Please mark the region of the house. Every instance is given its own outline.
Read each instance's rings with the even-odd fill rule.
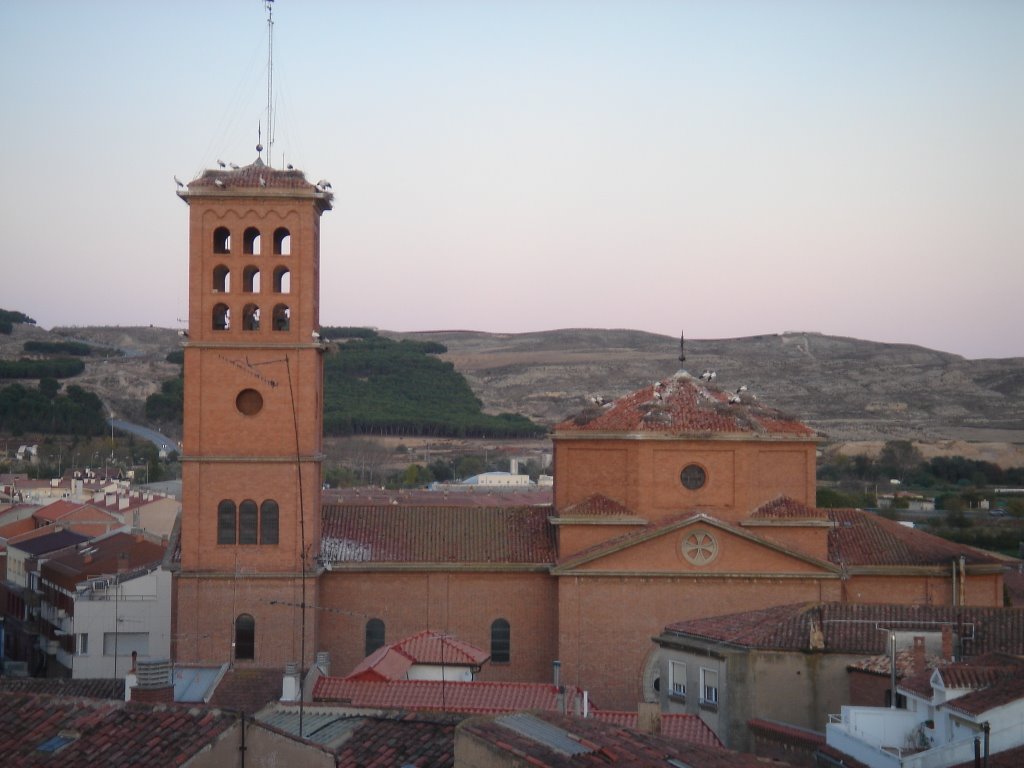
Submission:
[[[844,706],[840,714],[827,725],[827,745],[871,768],[946,768],[968,763],[978,755],[999,757],[1004,752],[1007,760],[1019,760],[1024,751],[1024,660],[993,654],[965,662],[946,665],[905,680],[900,689],[907,701],[906,709]],[[1015,765],[1019,763],[1000,760],[1000,764]]]
[[[467,682],[473,680],[481,667],[491,656],[486,652],[443,633],[427,630],[394,643],[382,645],[367,656],[346,678],[352,680],[441,680]]]
[[[143,658],[170,658],[171,616],[171,574],[161,566],[167,546],[166,541],[141,533],[115,532],[54,554],[40,565],[38,582],[42,592],[40,604],[41,632],[54,647],[56,662],[64,674],[77,678],[121,677],[131,668],[133,654]]]
[[[998,651],[1024,654],[1024,609],[965,606],[918,606],[883,604],[806,603],[677,622],[655,637],[658,698],[664,711],[699,714],[728,747],[750,751],[754,747],[747,723],[756,719],[779,721],[800,728],[823,733],[831,715],[856,697],[891,700],[890,666],[868,657],[904,650],[915,657],[914,672],[927,671],[926,653],[945,659],[971,658]],[[885,669],[886,675],[868,674],[862,669]]]

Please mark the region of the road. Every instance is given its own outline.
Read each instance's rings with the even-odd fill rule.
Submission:
[[[153,443],[158,449],[169,453],[178,450],[175,441],[156,431],[140,425],[135,424],[118,419],[108,419],[106,423],[114,429],[140,437]]]

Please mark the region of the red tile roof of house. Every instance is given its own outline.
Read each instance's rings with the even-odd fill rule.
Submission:
[[[965,694],[945,703],[948,708],[970,715],[977,716],[996,708],[1024,699],[1024,667],[1018,665],[995,668],[980,668],[970,669],[970,665],[958,664],[938,671],[946,688],[972,688],[972,692]]]
[[[823,520],[828,518],[826,510],[810,507],[787,496],[780,496],[756,508],[750,515],[750,519],[765,520],[793,520],[806,519]]]
[[[661,713],[659,735],[692,743],[721,748],[724,746],[711,728],[697,715],[670,713]],[[598,721],[638,730],[638,712],[596,710],[590,713],[591,718]]]
[[[756,756],[641,732],[596,720],[561,716],[547,711],[467,720],[457,728],[456,741],[468,736],[490,744],[497,750],[517,756],[521,764],[546,768],[582,768],[613,765],[619,768],[649,768],[653,766],[668,766],[670,759],[701,768],[763,768],[765,762]],[[575,754],[566,753],[560,745],[571,745]]]
[[[72,697],[124,700],[125,690],[124,679],[80,679],[58,678],[20,678],[0,676],[0,696],[6,693],[43,694]]]
[[[122,532],[91,540],[87,546],[81,546],[59,553],[43,562],[39,572],[42,578],[66,589],[74,591],[76,585],[90,576],[114,574],[158,565],[164,557],[166,547],[142,535]]]
[[[967,565],[985,564],[996,565],[1002,561],[977,549],[950,541],[900,524],[874,514],[854,509],[828,509],[828,517],[836,526],[829,533],[828,547],[830,561],[843,566],[946,566],[963,555]]]
[[[988,768],[1020,768],[1024,763],[1024,746],[1021,746],[999,752],[991,753],[985,760]],[[973,759],[950,767],[953,768],[976,768],[976,763]],[[850,768],[857,768],[855,765]]]
[[[409,668],[415,664],[463,666],[479,667],[490,657],[488,653],[470,644],[449,636],[429,630],[425,630],[400,641],[383,646],[367,657],[348,675],[346,679],[377,680],[396,680],[405,679]]]
[[[0,526],[0,538],[5,539],[9,539],[14,538],[28,532],[35,530],[35,521],[30,517],[11,522],[4,525]]]
[[[553,491],[551,486],[533,487],[491,487],[475,485],[458,486],[444,486],[438,489],[383,489],[378,486],[369,487],[335,488],[324,490],[322,496],[324,505],[361,506],[377,506],[394,505],[419,507],[426,506],[442,506],[453,507],[462,506],[495,507],[536,506],[552,503]]]
[[[317,702],[330,702],[359,707],[421,711],[475,713],[485,714],[526,710],[543,710],[558,711],[561,707],[558,688],[551,684],[499,682],[462,682],[422,680],[365,681],[334,677],[321,677],[316,681],[312,699]],[[569,710],[581,709],[582,691],[567,685],[564,699]]]
[[[352,735],[335,753],[337,766],[358,766],[362,768],[393,768],[397,766],[412,765],[418,768],[449,768],[454,765],[454,736],[457,722],[453,719],[441,720],[415,715],[410,715],[397,720],[388,718],[366,718],[355,730]]]
[[[635,513],[628,507],[602,494],[593,494],[577,504],[571,505],[560,510],[559,515],[566,518],[613,517],[635,517]]]
[[[555,560],[555,538],[553,526],[547,521],[551,510],[546,507],[477,508],[473,507],[327,506],[323,512],[321,556],[334,565],[369,563],[434,563],[548,565]]]
[[[916,655],[912,648],[903,648],[896,651],[896,667],[898,678],[907,679],[922,673],[926,674],[943,663],[941,655],[926,654],[924,658],[925,665],[923,669],[916,669]],[[883,653],[867,657],[846,666],[848,670],[860,671],[875,675],[886,676],[891,674],[891,653]]]
[[[162,705],[158,706],[30,694],[0,694],[0,752],[6,765],[26,766],[59,764],[69,766],[87,765],[128,766],[135,768],[164,768],[170,765],[180,765],[213,743],[236,722],[235,716],[213,709]]]
[[[748,730],[755,736],[760,735],[765,736],[777,741],[785,741],[801,745],[810,748],[819,748],[826,743],[825,734],[785,723],[755,717],[747,722]]]
[[[683,621],[666,626],[663,637],[691,637],[739,647],[769,650],[802,651],[813,650],[810,640],[812,627],[821,631],[824,652],[879,654],[885,652],[886,636],[878,628],[893,628],[903,632],[938,632],[944,624],[960,634],[965,656],[976,656],[995,651],[1024,655],[1024,609],[963,606],[922,606],[885,604],[811,603],[778,606],[765,609]]]
[[[59,519],[68,513],[85,505],[81,502],[77,502],[61,499],[41,507],[34,512],[32,516],[39,520],[49,522],[53,522]]]
[[[557,425],[555,435],[580,432],[591,433],[653,433],[707,437],[717,434],[777,439],[782,438],[813,440],[817,436],[813,430],[797,420],[765,406],[752,397],[741,395],[742,401],[730,403],[737,396],[718,389],[681,371],[672,377],[627,395],[603,407],[596,407]]]

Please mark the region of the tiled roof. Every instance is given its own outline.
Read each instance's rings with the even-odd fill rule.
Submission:
[[[485,742],[504,753],[511,753],[520,759],[516,764],[556,768],[583,768],[613,765],[619,768],[649,768],[653,766],[670,766],[669,759],[688,765],[703,768],[764,768],[764,762],[756,756],[646,733],[596,720],[562,716],[547,712],[468,720],[458,727],[457,740],[462,739],[464,734]]]
[[[759,520],[772,520],[827,519],[827,514],[824,509],[812,508],[787,496],[779,496],[757,508],[751,514],[749,518]]]
[[[45,694],[72,697],[124,700],[124,679],[79,679],[57,678],[20,678],[0,676],[0,697],[4,693],[16,693]]]
[[[365,681],[334,677],[322,677],[315,683],[312,700],[319,702],[331,702],[353,706],[420,711],[475,713],[493,713],[526,710],[544,710],[557,711],[561,707],[558,688],[552,684],[497,682],[462,682],[422,680]],[[582,692],[574,687],[566,686],[565,700],[570,711],[581,706]]]
[[[853,509],[828,509],[828,517],[836,526],[829,531],[828,548],[830,561],[843,566],[946,566],[963,555],[967,565],[988,564],[995,565],[1001,561],[979,550],[914,529],[871,513]]]
[[[242,711],[248,714],[258,711],[269,703],[280,699],[283,688],[283,669],[260,669],[235,667],[226,671],[218,683],[209,701],[213,706]]]
[[[928,672],[941,664],[943,660],[941,656],[930,654],[925,654],[925,668],[920,670],[916,668],[916,655],[912,648],[904,648],[896,651],[896,665],[897,673],[900,678],[909,678],[915,675]],[[847,665],[847,669],[860,671],[878,675],[891,675],[891,656],[888,652],[865,658],[851,664]]]
[[[989,754],[985,759],[988,768],[1020,768],[1024,763],[1024,746],[1019,746],[1014,748]],[[976,763],[973,759],[950,767],[953,768],[976,768]]]
[[[42,577],[69,590],[74,590],[75,585],[89,577],[115,573],[158,565],[164,557],[165,548],[142,535],[121,532],[105,537],[91,540],[86,547],[80,546],[58,554],[46,560],[39,570]]]
[[[558,425],[555,434],[579,432],[689,434],[703,436],[716,434],[745,435],[755,439],[761,437],[815,439],[816,433],[804,424],[745,395],[738,397],[694,378],[683,370],[672,377],[627,395],[604,407],[596,407]]]
[[[943,625],[950,625],[961,637],[965,656],[973,656],[998,651],[1024,655],[1024,609],[963,606],[924,606],[880,604],[812,603],[785,605],[759,610],[678,622],[665,627],[665,634],[690,637],[742,647],[768,650],[807,651],[813,649],[810,641],[812,626],[821,631],[822,650],[826,652],[880,654],[885,651],[886,637],[878,628],[895,629],[901,632],[939,632]]]
[[[8,541],[8,546],[16,548],[30,555],[41,555],[56,551],[88,540],[88,537],[69,530],[59,530],[57,531],[40,533],[36,535],[32,532],[19,537],[15,537]],[[37,529],[44,532],[46,529]]]
[[[338,766],[359,766],[363,768],[393,768],[397,766],[412,765],[418,768],[449,768],[454,765],[454,737],[457,720],[451,718],[425,717],[421,715],[410,715],[398,720],[382,718],[364,718],[348,740],[335,751]]]
[[[776,721],[758,718],[747,721],[748,730],[755,735],[763,735],[776,740],[783,740],[812,748],[822,747],[826,742],[825,734],[819,732]]]
[[[552,486],[502,487],[448,485],[435,489],[384,489],[379,486],[325,489],[322,493],[323,505],[368,506],[398,505],[403,506],[471,506],[494,507],[537,506],[552,503],[553,491]]]
[[[664,713],[660,714],[660,735],[693,743],[720,748],[724,746],[714,732],[698,715]],[[590,713],[590,717],[597,721],[634,729],[638,728],[638,712],[596,710]]]
[[[278,189],[297,190],[314,192],[314,185],[307,181],[302,171],[296,170],[281,170],[265,165],[260,158],[251,164],[237,169],[223,168],[205,170],[202,174],[187,185],[188,191],[203,190],[247,188],[256,189]],[[222,182],[223,187],[216,184],[218,180]]]
[[[947,702],[946,706],[963,713],[976,716],[993,709],[1019,700],[1024,699],[1024,667],[1017,665],[1011,667],[991,668],[972,668],[971,665],[958,664],[939,671],[946,688],[972,688],[972,692],[963,695]]]
[[[465,507],[332,506],[323,508],[321,556],[332,564],[385,563],[454,563],[547,565],[555,561],[555,530],[548,520],[550,510],[546,507],[511,507],[487,508]]]
[[[0,751],[5,765],[20,766],[53,765],[76,766],[80,765],[131,766],[135,768],[160,768],[181,764],[214,742],[235,723],[235,717],[219,710],[162,705],[156,706],[28,694],[0,694]]]
[[[38,519],[52,522],[72,511],[85,505],[81,503],[61,499],[39,508],[33,515]]]
[[[601,494],[594,494],[579,503],[564,508],[558,513],[562,517],[632,517],[636,514],[624,505]]]
[[[348,679],[379,680],[403,680],[412,664],[446,664],[456,666],[481,666],[489,657],[488,653],[476,647],[450,636],[425,630],[395,643],[382,646],[367,657],[348,675]]]

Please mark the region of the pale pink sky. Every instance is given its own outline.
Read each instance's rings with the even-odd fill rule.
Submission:
[[[801,330],[917,344],[973,357],[1024,356],[1018,301],[1024,284],[1024,45],[1024,4],[1004,0],[850,2],[693,2],[658,0],[441,2],[279,0],[275,5],[275,77],[279,122],[275,156],[333,184],[337,206],[322,222],[323,323],[414,330],[454,328],[510,332],[579,326],[636,328],[697,339]],[[186,316],[187,208],[174,195],[173,173],[188,181],[219,158],[251,163],[265,99],[265,16],[256,0],[163,3],[67,2],[8,4],[0,30],[4,93],[0,137],[4,151],[2,307],[25,311],[46,327],[66,324],[175,325]]]

